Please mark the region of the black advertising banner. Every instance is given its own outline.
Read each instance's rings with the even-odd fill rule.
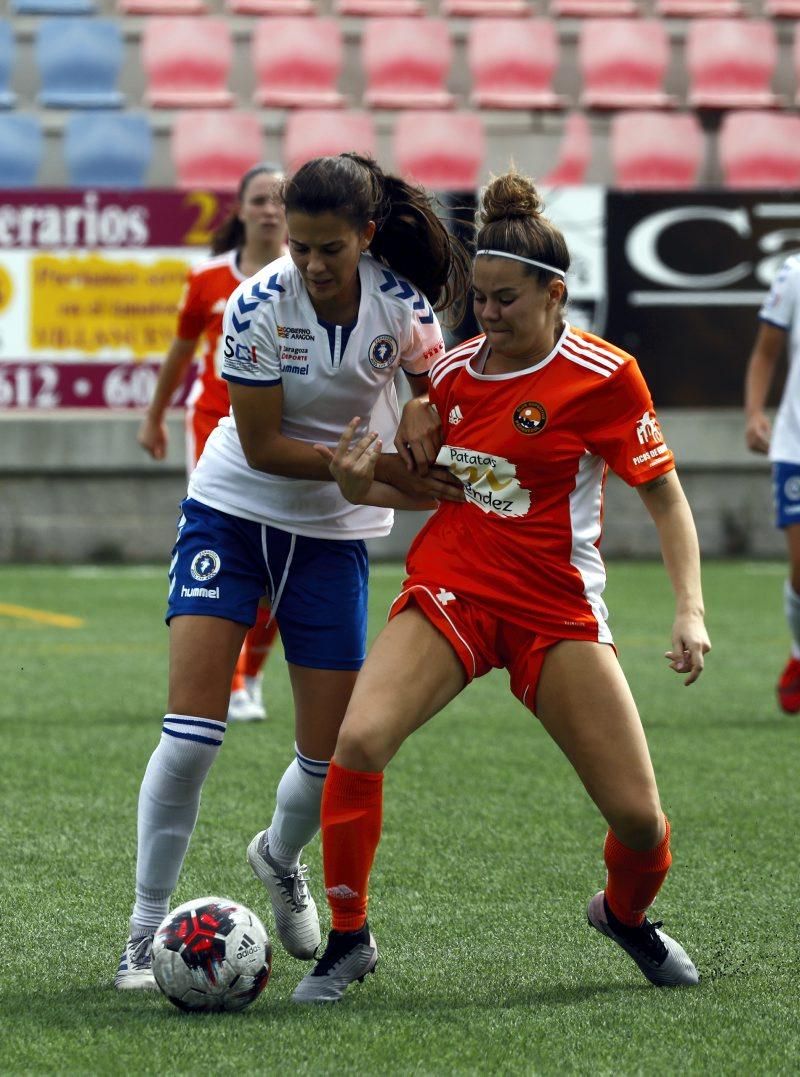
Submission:
[[[608,191],[606,207],[606,259],[608,304],[605,328],[597,331],[638,358],[657,406],[742,406],[744,370],[758,326],[758,311],[774,277],[787,255],[800,251],[800,192],[737,192],[625,193]]]

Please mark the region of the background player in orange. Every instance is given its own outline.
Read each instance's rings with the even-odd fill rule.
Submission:
[[[157,461],[166,457],[168,438],[165,415],[171,399],[184,380],[202,336],[203,348],[199,371],[187,401],[186,424],[187,472],[191,472],[198,460],[208,437],[221,418],[228,415],[230,405],[226,381],[221,378],[222,322],[227,299],[239,284],[285,252],[286,221],[278,190],[282,176],[278,166],[264,163],[254,166],[240,180],[235,204],[212,238],[212,257],[190,271],[180,305],[177,332],[161,368],[151,403],[139,429],[137,440]],[[263,701],[261,670],[278,632],[266,602],[260,607],[256,624],[248,631],[232,683],[228,719],[242,721],[259,720],[267,716]]]
[[[405,584],[357,679],[324,787],[322,813],[325,884],[334,922],[326,952],[294,992],[295,1002],[333,1001],[377,964],[377,947],[366,922],[368,878],[381,833],[383,771],[406,737],[437,713],[474,678],[497,666],[509,670],[512,692],[540,721],[567,756],[609,826],[604,851],[608,882],[588,903],[589,924],[624,948],[654,985],[697,984],[698,974],[684,949],[645,917],[670,867],[669,825],[664,815],[640,718],[614,650],[602,596],[606,575],[599,551],[604,483],[608,465],[638,491],[656,526],[676,603],[668,662],[690,684],[699,677],[710,645],[704,624],[698,544],[692,516],[662,437],[647,387],[633,357],[593,335],[570,328],[565,319],[568,250],[562,236],[545,217],[534,185],[514,173],[494,179],[484,194],[473,276],[475,313],[485,333],[435,361],[430,373],[430,399],[441,419],[443,442],[410,446],[422,469],[434,460],[462,480],[466,501],[442,503],[410,547]],[[353,445],[355,422],[350,424],[334,454],[319,446],[348,500],[366,503],[387,493],[373,480],[377,435],[367,435]]]

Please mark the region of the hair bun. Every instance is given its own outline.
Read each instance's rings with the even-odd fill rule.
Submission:
[[[542,213],[544,204],[534,185],[530,180],[516,172],[510,172],[498,177],[493,178],[485,190],[481,200],[480,218],[484,224],[511,218],[539,217]]]

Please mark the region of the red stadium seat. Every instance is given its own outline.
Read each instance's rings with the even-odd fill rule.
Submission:
[[[374,18],[366,23],[361,41],[362,61],[367,80],[364,98],[368,108],[447,108],[453,104],[453,97],[446,89],[446,80],[449,72],[452,52],[449,29],[446,20],[437,18]]]
[[[307,17],[277,16],[260,20],[256,25],[252,40],[252,63],[258,84],[254,98],[257,104],[273,108],[298,107],[321,108],[340,107],[345,101],[336,88],[342,68],[343,56],[342,32],[338,19],[331,17]]]
[[[552,82],[558,64],[559,42],[555,21],[549,19],[481,18],[470,23],[468,34],[468,60],[472,81],[471,103],[478,107],[500,109],[506,108],[549,109],[563,107],[563,99],[552,90]]]
[[[539,179],[540,185],[547,186],[578,185],[584,183],[592,155],[591,133],[588,119],[584,112],[573,112],[566,119],[557,161],[553,169]]]
[[[448,17],[507,17],[526,16],[533,13],[533,6],[525,0],[442,0],[440,7],[441,14]]]
[[[777,62],[777,44],[774,26],[767,19],[696,19],[689,24],[686,40],[686,63],[690,79],[688,99],[691,106],[697,108],[766,108],[779,106],[782,100],[771,91],[771,83]]]
[[[764,9],[764,13],[771,18],[800,18],[800,0],[765,0]]]
[[[367,112],[328,110],[298,110],[289,114],[286,123],[283,144],[283,162],[287,172],[292,173],[306,161],[314,157],[335,155],[343,152],[354,151],[370,156],[376,156],[377,150],[375,129],[373,117]]]
[[[725,186],[732,188],[767,188],[791,190],[800,187],[800,116],[764,111],[740,111],[732,110],[723,116],[718,139],[718,156]]]
[[[666,28],[659,19],[588,19],[579,27],[578,58],[583,84],[581,103],[584,107],[600,109],[656,108],[671,107],[675,100],[663,91],[663,87],[670,56],[670,46]]]
[[[697,186],[704,164],[705,150],[704,139],[698,118],[694,113],[674,114],[655,111],[619,112],[612,117],[610,131],[610,149],[614,175],[613,186],[624,189],[688,189]]]
[[[655,9],[656,14],[663,17],[689,18],[700,17],[713,18],[742,16],[743,10],[741,0],[656,0]]]
[[[431,189],[455,191],[474,191],[479,185],[485,161],[486,145],[482,119],[477,113],[439,112],[422,112],[413,111],[401,113],[397,118],[393,135],[393,152],[395,167],[405,176]]]
[[[225,19],[204,17],[152,17],[145,23],[141,45],[141,61],[149,82],[144,100],[149,106],[157,108],[180,108],[185,107],[224,108],[233,105],[233,96],[226,87],[233,56],[233,46],[228,23]]]
[[[172,130],[171,151],[178,187],[182,189],[205,188],[224,191],[235,190],[243,173],[263,158],[263,140],[259,118],[255,113],[220,110],[203,112],[197,111],[178,113]]]
[[[641,13],[636,0],[550,0],[549,13],[552,17],[604,18],[611,17],[629,17],[636,16]]]
[[[307,15],[314,14],[316,10],[313,0],[225,0],[225,10],[233,14],[246,15]]]
[[[208,9],[205,0],[118,0],[118,9],[122,14],[141,15],[193,15],[206,13]]]
[[[398,16],[416,16],[425,14],[425,8],[420,0],[334,0],[334,10],[337,15],[363,17]]]

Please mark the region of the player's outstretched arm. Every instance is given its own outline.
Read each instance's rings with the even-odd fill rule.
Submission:
[[[712,647],[704,624],[704,610],[701,581],[699,546],[691,510],[674,469],[637,489],[657,529],[664,563],[675,595],[676,604],[675,617],[672,628],[672,647],[665,655],[672,670],[686,675],[684,683],[688,685],[696,682],[704,667],[704,657]]]
[[[164,419],[165,413],[175,392],[182,383],[186,375],[197,345],[197,340],[175,337],[172,342],[159,372],[151,401],[137,433],[137,442],[157,461],[165,458],[168,446],[168,436]]]
[[[771,434],[771,423],[764,409],[777,364],[785,345],[786,331],[777,326],[762,321],[748,363],[745,380],[745,439],[748,447],[752,452],[768,453]]]
[[[327,462],[330,472],[338,484],[344,497],[352,503],[399,509],[423,509],[435,507],[435,501],[413,497],[388,484],[375,479],[376,467],[380,459],[382,444],[376,432],[371,432],[356,440],[355,434],[361,419],[354,416],[343,432],[335,450],[321,444],[314,444],[315,451]]]

